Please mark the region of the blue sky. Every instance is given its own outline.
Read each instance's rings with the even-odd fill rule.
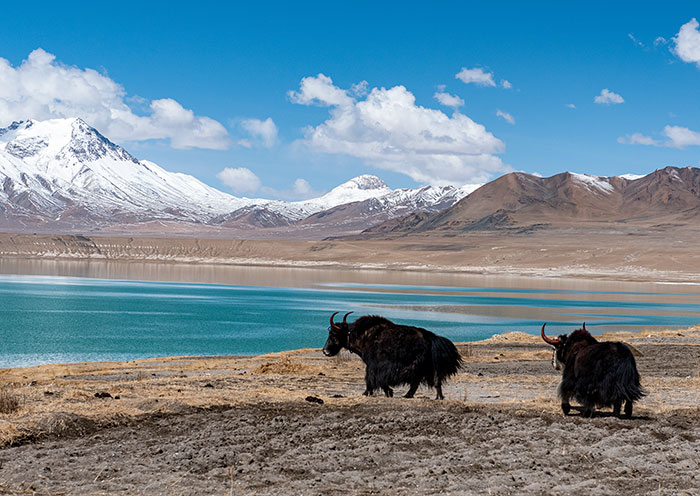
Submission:
[[[95,4],[15,3],[3,6],[3,27],[0,34],[0,124],[19,119],[79,115],[140,158],[151,160],[172,171],[186,172],[217,188],[239,195],[295,199],[314,195],[362,173],[377,174],[394,187],[412,187],[427,183],[480,183],[513,169],[547,176],[568,170],[599,175],[643,174],[667,165],[700,166],[700,30],[692,20],[700,17],[698,2],[592,3],[577,8],[557,3],[522,6],[523,2],[479,4],[354,2],[263,3],[226,6],[202,1],[178,6],[163,2],[127,2]]]

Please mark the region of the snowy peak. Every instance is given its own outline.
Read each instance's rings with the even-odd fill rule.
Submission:
[[[373,175],[361,175],[350,180],[340,185],[333,189],[328,193],[319,198],[307,201],[315,204],[332,207],[342,204],[365,200],[371,198],[385,195],[392,191],[383,180]]]
[[[344,188],[345,189],[370,190],[384,190],[389,188],[386,183],[378,177],[374,175],[365,174],[356,177],[337,187],[336,189]]]
[[[0,128],[0,149],[19,159],[28,161],[35,164],[56,160],[77,163],[84,163],[99,160],[106,157],[116,160],[125,160],[136,162],[136,160],[121,147],[113,143],[81,119],[54,119],[43,121],[37,121],[31,120],[15,122],[6,128]]]
[[[154,163],[136,159],[120,146],[112,142],[80,118],[14,122],[0,130],[0,227],[11,225],[44,225],[56,229],[68,222],[77,229],[109,229],[110,225],[155,221],[187,222],[210,226],[245,228],[261,228],[290,226],[312,215],[344,205],[372,202],[356,209],[363,228],[376,219],[390,217],[417,210],[434,211],[451,205],[467,193],[451,187],[391,190],[384,181],[373,175],[360,175],[340,185],[321,197],[299,202],[238,198],[213,188],[186,174],[168,172]]]

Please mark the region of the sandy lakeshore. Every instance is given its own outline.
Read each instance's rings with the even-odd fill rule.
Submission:
[[[13,272],[18,262],[29,261],[47,265],[44,270],[55,275],[62,269],[51,262],[70,262],[186,265],[218,267],[231,266],[326,269],[352,271],[365,269],[395,272],[512,275],[544,277],[563,277],[617,281],[656,281],[697,283],[700,257],[696,241],[699,231],[690,228],[668,232],[661,228],[631,228],[611,230],[602,226],[581,225],[576,230],[560,228],[515,235],[509,231],[464,233],[458,236],[417,235],[392,239],[324,240],[246,240],[82,235],[0,234],[0,272]],[[35,268],[22,267],[22,273],[34,273]]]
[[[136,361],[53,365],[0,371],[0,404],[16,401],[16,411],[0,415],[0,494],[571,494],[697,494],[700,490],[700,374],[700,326],[683,331],[645,332],[603,336],[603,340],[622,339],[642,353],[637,359],[643,385],[650,394],[636,406],[633,420],[621,420],[604,411],[592,420],[561,414],[555,392],[560,375],[550,367],[551,352],[537,337],[516,333],[500,334],[486,341],[458,345],[465,360],[465,368],[445,389],[446,401],[434,401],[434,391],[420,388],[416,399],[363,397],[363,363],[351,354],[327,359],[316,348],[252,357],[179,357]]]

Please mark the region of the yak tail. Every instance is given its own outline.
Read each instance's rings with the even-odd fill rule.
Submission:
[[[449,339],[439,336],[434,336],[431,343],[431,348],[433,367],[436,381],[442,382],[447,378],[456,374],[462,367],[463,361],[459,352],[453,343]]]
[[[622,363],[619,371],[621,378],[617,385],[619,389],[615,392],[617,396],[632,401],[637,401],[648,394],[640,385],[640,377],[636,367],[636,364],[631,352],[630,354],[630,359]]]

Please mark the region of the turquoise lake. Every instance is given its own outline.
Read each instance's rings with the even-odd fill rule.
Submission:
[[[377,284],[361,282],[307,282],[304,287],[287,287],[118,280],[75,277],[0,275],[0,368],[19,367],[39,364],[103,360],[124,360],[159,356],[257,354],[305,347],[320,348],[325,342],[330,313],[355,311],[349,319],[365,314],[380,314],[398,322],[424,327],[455,341],[473,341],[506,331],[537,333],[545,320],[551,335],[572,331],[585,321],[592,332],[684,327],[700,323],[700,295],[696,286],[636,285],[622,288],[634,290],[576,289],[566,289],[567,285],[546,283],[539,288],[528,288],[526,284],[497,285],[461,286],[450,280],[450,285]]]

